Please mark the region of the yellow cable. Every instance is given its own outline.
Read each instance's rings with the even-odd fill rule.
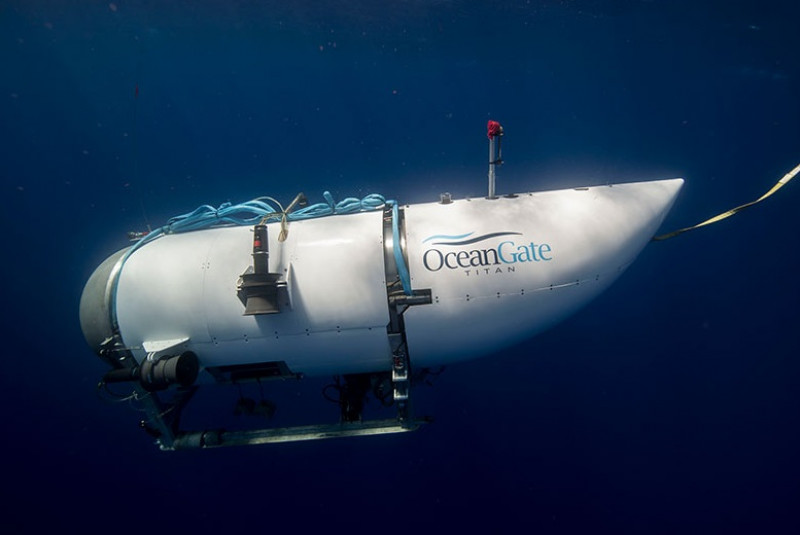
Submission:
[[[652,241],[662,241],[692,230],[718,222],[762,201],[773,194],[797,175],[800,171],[800,163],[795,168],[785,175],[768,191],[759,198],[751,202],[739,206],[692,226],[680,229],[654,237]]]

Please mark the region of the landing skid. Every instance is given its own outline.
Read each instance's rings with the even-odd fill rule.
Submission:
[[[201,448],[205,449],[226,446],[236,446],[294,442],[344,437],[365,436],[400,433],[417,430],[423,424],[428,423],[428,419],[417,419],[401,422],[396,419],[380,419],[334,424],[325,424],[242,431],[214,431],[184,432],[175,437],[171,447],[160,444],[161,450],[173,450]]]
[[[361,419],[362,411],[372,374],[345,376],[338,401],[341,413],[340,422],[284,427],[268,427],[244,430],[207,429],[199,430],[181,430],[181,416],[194,396],[202,387],[196,386],[173,389],[167,392],[149,392],[134,382],[134,397],[147,415],[140,423],[140,427],[156,439],[156,443],[162,451],[216,448],[226,446],[240,446],[294,442],[335,438],[392,434],[413,431],[430,422],[430,418],[413,418],[410,408],[410,381],[407,356],[399,350],[393,358],[393,368],[390,376],[392,391],[387,393],[396,409],[396,417],[379,419]],[[134,359],[129,354],[120,360],[128,364]],[[241,380],[241,372],[237,371],[237,378]],[[270,371],[258,369],[259,374]],[[231,385],[236,381],[226,380]],[[279,375],[275,378],[286,378]],[[216,371],[218,378],[222,376]]]
[[[351,414],[349,420],[344,417],[344,411],[340,423],[331,423],[293,426],[287,427],[268,427],[244,430],[207,429],[201,430],[185,430],[180,428],[181,414],[199,388],[195,386],[187,389],[179,389],[173,392],[173,397],[168,403],[154,393],[148,393],[137,387],[136,396],[142,408],[147,414],[147,418],[140,422],[140,427],[156,439],[156,443],[162,451],[216,448],[226,446],[242,446],[318,440],[332,438],[380,435],[400,433],[417,430],[423,425],[431,421],[429,417],[415,418],[410,415],[408,396],[399,402],[395,396],[396,418],[362,419]]]

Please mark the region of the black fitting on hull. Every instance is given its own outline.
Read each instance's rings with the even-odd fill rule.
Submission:
[[[280,312],[278,301],[278,284],[279,274],[269,273],[268,267],[269,261],[269,247],[267,226],[261,223],[254,226],[253,251],[253,268],[252,272],[242,274],[238,290],[239,297],[245,305],[244,315],[251,315],[274,314]]]
[[[104,383],[112,383],[138,381],[144,389],[151,392],[165,390],[174,384],[183,387],[191,386],[197,378],[199,371],[199,361],[195,353],[188,351],[180,355],[174,356],[167,355],[155,360],[146,359],[141,365],[129,368],[111,370],[104,375],[103,379]]]

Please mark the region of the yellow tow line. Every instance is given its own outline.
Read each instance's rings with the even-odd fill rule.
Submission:
[[[745,209],[758,203],[771,196],[800,172],[800,163],[795,168],[781,178],[772,188],[759,198],[753,201],[736,207],[690,227],[683,228],[664,234],[656,236],[651,240],[655,241],[662,241],[692,230],[712,224],[727,218]]]

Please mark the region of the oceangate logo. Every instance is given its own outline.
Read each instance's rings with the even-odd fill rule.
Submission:
[[[504,239],[495,246],[487,248],[474,247],[465,249],[464,247],[499,238],[523,235],[519,232],[504,231],[485,234],[473,237],[474,232],[460,235],[432,235],[422,241],[423,244],[429,243],[430,248],[423,253],[423,265],[428,271],[436,272],[445,269],[463,269],[468,276],[472,271],[477,274],[495,272],[514,272],[516,264],[532,262],[549,261],[553,259],[552,247],[546,243],[539,244],[532,242],[518,244],[519,238]]]

